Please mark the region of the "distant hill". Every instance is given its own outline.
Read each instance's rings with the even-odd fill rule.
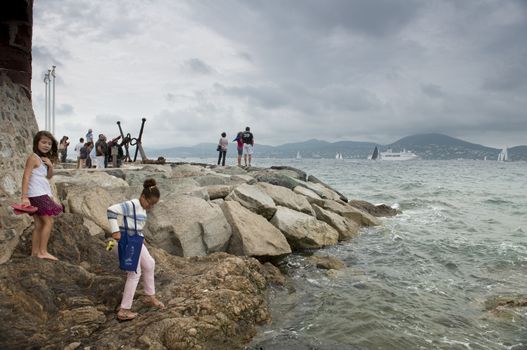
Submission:
[[[498,154],[502,150],[472,143],[445,135],[431,133],[433,134],[419,134],[405,137],[391,144],[385,145],[379,145],[369,142],[340,141],[333,143],[314,139],[301,142],[272,146],[259,144],[255,145],[255,156],[263,158],[295,158],[298,152],[304,158],[334,158],[337,153],[341,153],[344,158],[366,159],[377,145],[382,152],[390,148],[396,152],[404,149],[412,151],[422,159],[480,159],[497,160]],[[215,143],[203,143],[188,147],[177,147],[162,149],[145,149],[150,158],[161,156],[169,158],[184,158],[191,157],[208,158],[217,156]],[[527,161],[527,146],[516,146],[508,150],[510,160],[516,161],[521,160]],[[228,150],[229,154],[236,154],[236,143],[231,143]]]
[[[468,142],[442,134],[419,134],[405,137],[389,145],[381,147],[382,151],[390,147],[395,151],[400,151],[404,149],[410,150],[423,159],[486,159],[496,159],[501,150]]]

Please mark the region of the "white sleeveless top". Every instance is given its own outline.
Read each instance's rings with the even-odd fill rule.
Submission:
[[[32,170],[31,175],[29,180],[28,197],[35,197],[45,195],[51,196],[52,194],[51,188],[49,182],[47,178],[47,167],[38,155],[35,154],[38,158],[40,162],[40,166],[37,167]]]

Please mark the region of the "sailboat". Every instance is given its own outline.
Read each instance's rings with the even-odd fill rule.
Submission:
[[[342,154],[337,152],[335,158],[335,159],[340,160],[344,159],[343,158]]]
[[[508,147],[504,147],[500,153],[499,152],[498,159],[496,160],[501,161],[507,161],[509,160],[508,155]]]
[[[377,147],[376,145],[372,154],[369,158],[371,160],[378,160],[379,158],[379,152]]]
[[[298,153],[297,151],[296,159],[301,159],[302,158],[299,151]]]

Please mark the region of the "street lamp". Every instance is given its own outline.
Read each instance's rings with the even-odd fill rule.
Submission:
[[[50,80],[49,78],[49,74],[47,73],[44,74],[45,92],[45,130],[48,131],[49,131],[48,115],[48,84]]]
[[[52,134],[55,134],[55,79],[56,75],[55,74],[55,70],[56,66],[54,64],[52,67],[51,74],[53,79],[52,83],[53,83],[52,105],[52,116],[53,120],[52,127]]]

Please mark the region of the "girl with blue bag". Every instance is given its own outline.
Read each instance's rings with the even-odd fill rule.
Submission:
[[[143,302],[147,304],[161,309],[165,308],[164,304],[156,298],[155,293],[154,275],[155,263],[144,243],[143,229],[146,223],[147,215],[147,210],[152,208],[159,200],[160,196],[159,190],[154,179],[145,179],[143,186],[143,190],[139,198],[113,205],[107,209],[107,215],[112,232],[112,237],[118,241],[118,248],[120,268],[128,273],[120,308],[117,314],[117,318],[122,321],[131,320],[137,317],[137,313],[131,311],[134,295],[141,275],[143,275],[143,283],[146,296]],[[118,220],[119,215],[123,217],[123,224],[119,227]]]

